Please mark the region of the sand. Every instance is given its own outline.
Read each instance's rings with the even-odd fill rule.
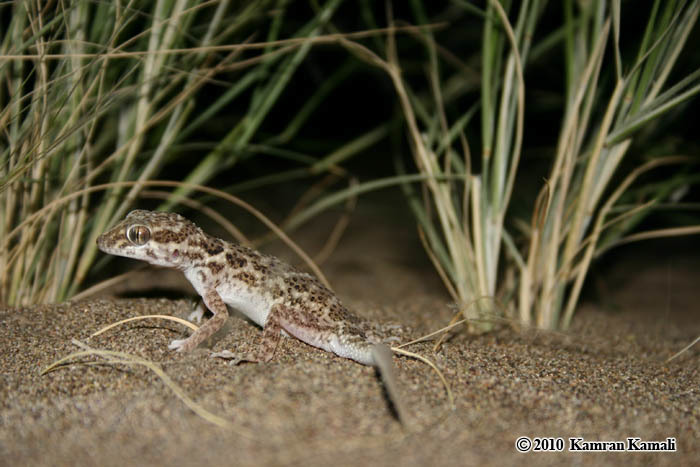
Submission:
[[[407,465],[507,465],[527,463],[542,465],[696,465],[700,459],[700,343],[669,363],[665,360],[700,335],[697,306],[699,269],[692,254],[669,259],[661,264],[631,256],[622,258],[600,275],[603,298],[584,301],[567,333],[516,330],[506,325],[489,334],[475,336],[457,328],[437,353],[428,342],[408,348],[437,362],[454,391],[455,409],[449,408],[444,387],[429,366],[410,358],[396,357],[397,374],[411,422],[404,428],[395,420],[375,370],[286,338],[271,363],[233,365],[210,357],[208,348],[182,355],[167,350],[168,341],[187,335],[184,326],[160,320],[133,322],[91,338],[91,332],[122,318],[155,313],[186,317],[193,307],[189,299],[98,297],[55,305],[0,309],[0,352],[2,364],[0,391],[0,465]],[[377,254],[365,255],[367,238],[350,236],[324,268],[342,299],[356,312],[387,326],[404,341],[443,327],[454,313],[439,281],[418,248],[408,260],[406,244],[387,235],[371,238]],[[42,376],[40,370],[78,349],[72,338],[94,348],[130,353],[155,362],[195,403],[231,424],[228,429],[214,425],[190,409],[154,372],[142,366],[108,363],[96,357],[85,357]],[[635,436],[645,441],[675,439],[676,453],[604,453],[568,451],[571,436],[589,441],[622,440]],[[212,350],[250,351],[257,345],[261,330],[234,315],[212,345]],[[514,442],[520,437],[562,439],[564,452],[518,453]],[[148,273],[140,285],[146,289],[173,283],[184,297],[192,292],[179,276]]]

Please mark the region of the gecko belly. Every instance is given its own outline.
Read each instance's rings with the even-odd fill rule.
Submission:
[[[264,299],[259,295],[248,293],[244,290],[238,290],[233,293],[229,290],[225,294],[223,290],[219,292],[225,304],[243,314],[257,325],[263,327],[270,312],[270,306],[268,301]]]

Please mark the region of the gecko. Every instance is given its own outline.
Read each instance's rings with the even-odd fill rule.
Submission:
[[[175,268],[182,271],[213,315],[186,339],[172,340],[169,349],[185,353],[193,350],[222,327],[229,317],[227,305],[241,313],[262,328],[261,342],[254,355],[239,359],[254,362],[269,362],[273,357],[281,336],[291,336],[310,345],[377,369],[400,422],[406,424],[406,412],[401,402],[393,366],[391,349],[374,334],[369,322],[349,311],[335,294],[312,275],[301,271],[274,256],[263,254],[253,249],[208,235],[195,224],[177,213],[134,210],[123,220],[97,238],[97,247],[105,253],[145,261],[153,265]],[[224,352],[215,355],[224,356]]]

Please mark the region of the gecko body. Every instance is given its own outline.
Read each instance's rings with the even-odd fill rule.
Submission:
[[[261,344],[254,357],[245,359],[256,361],[271,361],[281,335],[292,336],[306,343],[360,363],[378,368],[400,420],[404,420],[404,411],[400,405],[394,376],[391,350],[374,334],[368,322],[348,311],[337,296],[312,275],[300,271],[279,259],[238,244],[230,243],[207,234],[190,221],[175,213],[135,210],[113,228],[98,237],[97,242],[99,249],[106,253],[146,261],[154,265],[176,268],[184,273],[213,316],[186,339],[172,341],[168,348],[179,351],[191,351],[222,327],[228,317],[227,305],[237,310],[263,328]]]

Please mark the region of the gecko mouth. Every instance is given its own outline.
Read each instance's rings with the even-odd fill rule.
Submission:
[[[98,236],[96,240],[96,243],[98,247],[98,249],[106,253],[111,253],[111,251],[110,244],[113,243],[109,241],[109,238],[106,233]]]

